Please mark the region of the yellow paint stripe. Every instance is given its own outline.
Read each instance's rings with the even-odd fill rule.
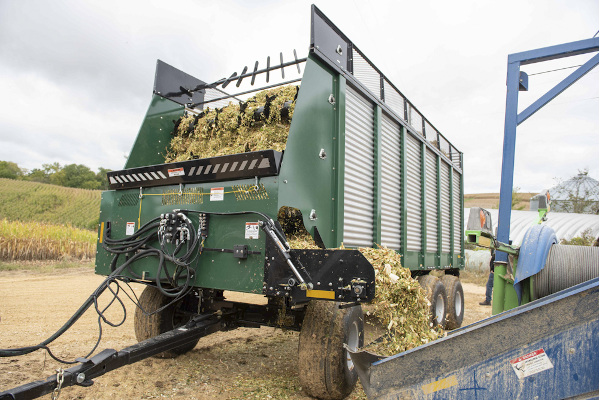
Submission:
[[[104,223],[105,222],[102,222],[100,228],[99,243],[101,244],[103,239]]]
[[[309,297],[316,298],[329,299],[334,300],[335,298],[335,292],[333,291],[317,290],[307,290],[306,292],[306,296]]]
[[[458,382],[455,374],[450,377],[433,382],[422,386],[423,394],[429,394],[448,388],[458,385]]]

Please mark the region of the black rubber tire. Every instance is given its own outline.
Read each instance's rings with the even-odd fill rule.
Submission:
[[[304,391],[310,396],[321,399],[342,399],[346,397],[353,391],[358,377],[348,353],[343,347],[344,342],[351,348],[355,349],[362,347],[364,343],[364,322],[361,306],[356,306],[343,309],[339,309],[339,303],[326,301],[312,300],[307,307],[299,338],[299,355],[298,362],[300,383]]]
[[[138,307],[135,312],[134,323],[134,327],[136,338],[139,342],[151,338],[185,324],[191,319],[189,315],[182,315],[181,310],[193,308],[193,303],[198,300],[191,294],[187,297],[157,313],[148,316]],[[146,312],[151,313],[172,301],[172,298],[164,295],[155,287],[151,286],[146,286],[139,298],[140,305]],[[154,357],[160,358],[173,358],[192,350],[200,339],[191,342],[176,348],[159,354]]]
[[[462,324],[464,316],[464,304],[465,306],[463,287],[458,277],[451,275],[444,275],[441,279],[441,281],[444,286],[447,296],[446,321],[444,329],[449,330],[459,328]]]
[[[430,274],[419,276],[417,279],[422,287],[424,288],[427,294],[427,298],[430,303],[430,310],[431,322],[433,327],[438,326],[445,327],[445,322],[447,306],[447,298],[445,289],[443,283],[436,277]]]

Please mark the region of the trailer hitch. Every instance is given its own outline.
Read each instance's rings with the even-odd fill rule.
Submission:
[[[155,355],[178,347],[213,333],[227,328],[228,317],[233,315],[235,311],[230,312],[202,314],[193,318],[185,325],[133,345],[119,351],[112,349],[106,349],[88,359],[77,359],[81,363],[65,370],[61,369],[58,375],[53,375],[44,380],[35,381],[0,393],[0,400],[23,400],[37,398],[50,393],[58,394],[62,388],[77,385],[86,387],[92,385],[94,379],[108,372],[145,359]],[[56,379],[60,375],[60,382]]]

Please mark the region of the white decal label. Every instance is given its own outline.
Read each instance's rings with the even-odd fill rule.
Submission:
[[[552,363],[543,349],[539,349],[532,352],[512,360],[510,360],[511,365],[517,376],[520,379],[530,376],[549,369],[553,368]]]
[[[135,222],[127,222],[126,225],[126,235],[130,236],[134,234],[135,232]]]
[[[224,187],[217,187],[215,188],[211,188],[210,201],[223,201],[224,199]]]
[[[259,223],[257,222],[246,222],[245,229],[245,239],[259,239],[259,230],[260,232]]]
[[[179,167],[181,168],[169,169],[168,172],[169,177],[183,176],[184,174],[184,169],[183,167]]]

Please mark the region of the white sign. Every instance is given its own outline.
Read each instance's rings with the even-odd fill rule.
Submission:
[[[184,175],[184,169],[183,167],[179,167],[181,168],[169,169],[168,172],[169,177],[182,176]]]
[[[127,222],[126,225],[126,235],[130,236],[134,234],[135,232],[135,222]]]
[[[519,379],[523,379],[527,377],[549,369],[553,368],[553,365],[543,349],[539,349],[532,352],[512,360],[510,360],[511,365],[516,374]]]
[[[258,222],[246,222],[245,229],[245,239],[259,239],[259,234],[260,230]]]
[[[214,187],[216,188],[211,188],[210,201],[223,201],[224,199],[224,187]]]

